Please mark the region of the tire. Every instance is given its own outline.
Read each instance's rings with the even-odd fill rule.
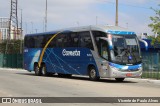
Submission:
[[[100,77],[97,76],[97,72],[95,68],[95,67],[92,66],[91,68],[90,66],[88,72],[89,70],[89,76],[90,80],[95,81],[99,80]]]
[[[41,70],[38,66],[38,64],[35,64],[34,67],[35,75],[37,76],[41,76],[42,74]]]
[[[115,78],[117,82],[123,82],[125,78]]]
[[[52,74],[47,72],[46,65],[44,63],[41,68],[42,75],[45,76],[51,76]]]

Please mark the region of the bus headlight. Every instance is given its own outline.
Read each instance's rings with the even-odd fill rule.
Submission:
[[[138,69],[139,71],[142,70],[142,67],[139,67]]]

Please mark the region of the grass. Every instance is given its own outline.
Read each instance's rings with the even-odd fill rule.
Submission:
[[[157,72],[153,71],[144,71],[142,75],[142,78],[147,78],[160,79],[160,71],[155,71]]]

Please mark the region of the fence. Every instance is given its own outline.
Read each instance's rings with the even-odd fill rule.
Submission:
[[[14,68],[22,68],[23,66],[23,55],[21,54],[0,54],[0,67]]]
[[[143,64],[143,71],[142,78],[149,78],[160,79],[160,52],[142,52]]]

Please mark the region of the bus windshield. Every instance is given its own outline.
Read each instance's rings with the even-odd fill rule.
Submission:
[[[129,64],[134,65],[132,64],[137,64],[141,63],[141,58],[139,45],[136,35],[112,35],[113,50],[110,51],[111,61],[115,63],[122,64]]]

